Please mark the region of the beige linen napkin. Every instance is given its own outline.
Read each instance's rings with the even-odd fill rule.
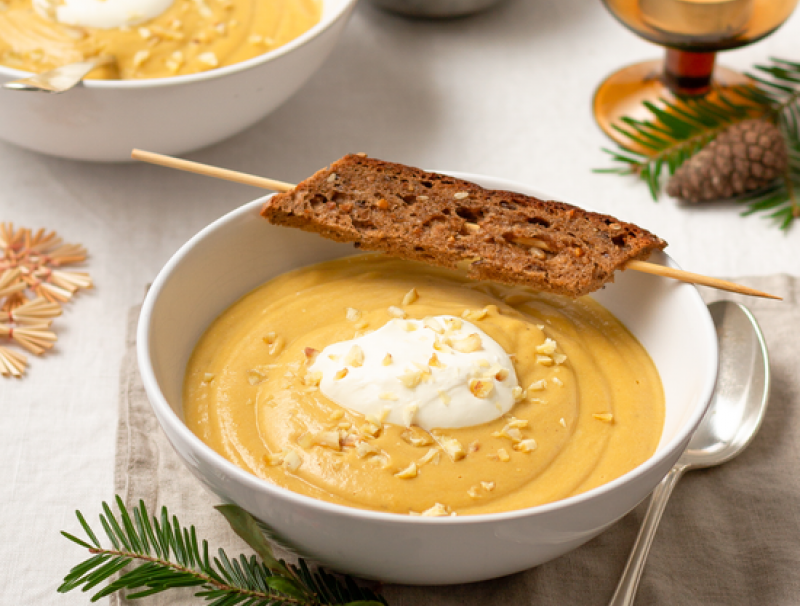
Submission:
[[[663,517],[638,591],[637,605],[666,606],[796,606],[800,601],[800,382],[800,279],[782,275],[736,280],[785,299],[782,303],[702,289],[707,301],[727,298],[745,304],[756,316],[766,336],[771,358],[773,388],[767,416],[758,437],[741,456],[721,467],[690,472],[678,484]],[[208,539],[212,552],[222,546],[231,556],[248,551],[211,507],[217,502],[182,465],[158,426],[142,387],[135,361],[136,309],[131,311],[127,354],[122,371],[115,483],[115,491],[132,507],[142,498],[152,513],[165,504],[185,525],[195,524],[200,536]],[[469,585],[434,587],[385,586],[382,591],[390,605],[475,606],[602,606],[610,599],[640,525],[646,504],[642,504],[610,529],[577,550],[537,568],[503,578]],[[112,605],[135,604],[142,606],[203,604],[189,592],[169,592],[137,602],[112,597]]]

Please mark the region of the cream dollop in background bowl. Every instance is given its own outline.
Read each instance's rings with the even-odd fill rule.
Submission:
[[[0,88],[0,139],[37,152],[73,159],[112,162],[129,160],[133,147],[177,155],[218,142],[247,128],[263,118],[292,96],[317,71],[333,49],[357,0],[323,0],[322,18],[317,25],[285,45],[247,61],[190,75],[138,80],[87,80],[74,89],[62,94],[30,93]],[[30,73],[0,65],[0,83],[30,76]]]
[[[625,515],[650,493],[679,457],[705,410],[714,385],[717,367],[717,343],[712,320],[697,290],[688,284],[630,271],[617,274],[616,280],[593,296],[620,319],[648,350],[660,373],[665,388],[666,416],[663,436],[655,454],[642,465],[610,483],[574,497],[541,506],[503,513],[460,517],[426,518],[366,511],[323,502],[276,487],[240,469],[206,446],[182,421],[182,386],[187,361],[199,337],[217,316],[240,297],[271,278],[291,269],[357,252],[349,245],[332,242],[310,233],[272,226],[259,216],[264,197],[236,209],[204,229],[181,248],[158,274],[144,302],[138,328],[138,360],[145,389],[159,422],[180,457],[195,476],[222,501],[240,505],[271,528],[277,541],[338,571],[390,582],[409,584],[451,584],[477,581],[522,571],[557,557],[583,544]],[[473,175],[455,174],[487,187],[512,190],[547,198],[532,189],[513,183]],[[651,260],[676,267],[668,256],[660,253]]]

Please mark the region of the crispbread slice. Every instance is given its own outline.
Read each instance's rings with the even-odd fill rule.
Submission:
[[[664,249],[666,242],[642,228],[607,215],[587,211],[562,202],[548,201],[509,191],[485,189],[472,182],[351,153],[305,180],[289,192],[274,195],[264,205],[261,214],[273,224],[300,228],[337,241],[352,242],[362,249],[381,251],[393,256],[451,268],[467,266],[470,278],[527,285],[537,289],[576,297],[597,290],[631,259],[645,260],[654,250]]]

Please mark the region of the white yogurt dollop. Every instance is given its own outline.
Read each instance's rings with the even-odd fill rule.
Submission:
[[[393,319],[377,330],[357,338],[332,344],[319,353],[309,369],[309,373],[317,373],[321,392],[339,405],[365,415],[371,415],[385,422],[405,426],[416,425],[426,429],[468,427],[492,421],[510,410],[521,391],[510,357],[496,341],[473,324],[453,316],[442,315],[419,320]]]
[[[111,29],[136,25],[157,17],[169,8],[174,0],[33,0],[34,9],[42,16],[66,25]]]

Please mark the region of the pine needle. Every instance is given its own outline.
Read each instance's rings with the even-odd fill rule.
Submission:
[[[800,203],[796,192],[800,191],[800,63],[771,57],[769,65],[754,65],[754,74],[747,74],[752,81],[751,85],[735,87],[729,95],[719,94],[718,98],[685,99],[677,102],[662,100],[663,108],[648,102],[642,103],[652,116],[650,120],[622,119],[622,124],[613,127],[630,142],[630,146],[620,145],[618,149],[602,149],[618,166],[594,171],[607,174],[633,175],[645,182],[654,201],[659,199],[664,178],[673,175],[678,168],[725,129],[746,119],[759,118],[773,121],[781,131],[789,149],[789,165],[784,177],[768,189],[741,195],[735,200],[745,207],[742,216],[761,214],[784,231],[800,216]]]
[[[115,513],[107,503],[103,503],[100,522],[111,547],[103,547],[81,513],[76,512],[80,524],[88,539],[82,539],[63,531],[63,536],[89,553],[89,557],[71,569],[58,589],[62,594],[74,590],[91,591],[97,589],[91,599],[95,601],[110,594],[126,590],[128,599],[141,598],[173,589],[195,587],[195,596],[214,606],[388,606],[384,598],[346,576],[335,576],[321,569],[312,570],[302,558],[296,566],[275,558],[269,545],[254,519],[242,509],[230,504],[219,508],[236,532],[263,558],[241,556],[231,559],[221,548],[216,558],[209,560],[207,541],[198,542],[195,527],[182,527],[179,520],[162,507],[160,519],[150,515],[142,501],[130,514],[119,495],[114,502],[119,513]]]

